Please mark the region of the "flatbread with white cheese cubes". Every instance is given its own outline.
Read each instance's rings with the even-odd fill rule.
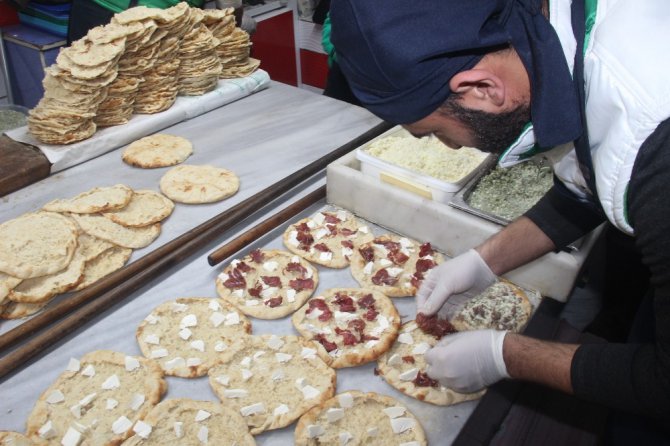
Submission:
[[[41,441],[37,441],[30,439],[21,433],[9,431],[0,431],[0,446],[35,446],[46,445],[46,443]]]
[[[199,401],[188,399],[171,399],[163,401],[153,408],[144,420],[137,423],[134,427],[135,435],[124,442],[121,446],[163,446],[171,444],[177,444],[181,446],[200,446],[204,444],[221,445],[254,446],[256,443],[241,415],[232,409],[211,401]]]
[[[352,214],[344,210],[339,210],[331,212],[322,211],[289,226],[284,233],[283,238],[284,245],[292,252],[303,257],[308,260],[321,265],[333,268],[346,268],[349,264],[355,245],[369,241],[373,238],[369,228],[363,224]]]
[[[484,391],[467,394],[457,392],[443,386],[437,381],[429,377],[426,373],[427,364],[424,358],[424,353],[438,343],[438,338],[425,333],[420,329],[415,321],[404,323],[400,330],[400,333],[393,346],[378,359],[378,372],[389,384],[403,393],[416,399],[437,405],[446,406],[479,398],[483,395]]]
[[[294,437],[296,446],[341,445],[371,445],[426,446],[427,441],[423,428],[416,417],[405,407],[391,397],[371,392],[351,391],[337,395],[318,407],[313,408],[302,416],[296,426]]]
[[[79,360],[73,358],[68,362],[67,368],[45,392],[40,396],[28,418],[26,430],[28,436],[55,446],[87,444],[104,445],[119,444],[133,433],[132,429],[138,421],[144,419],[151,408],[160,401],[167,388],[162,371],[156,362],[141,357],[129,356],[118,352],[101,350],[88,353]]]
[[[518,333],[525,325],[531,314],[532,306],[525,292],[513,284],[505,280],[499,280],[478,295],[468,300],[460,311],[452,318],[451,322],[458,331],[485,329],[507,330]]]
[[[209,369],[209,381],[214,391],[226,406],[234,408],[243,416],[253,435],[269,430],[281,428],[290,424],[311,408],[319,405],[334,395],[336,384],[336,372],[321,360],[313,343],[297,336],[264,335],[247,337],[234,348],[222,352],[220,356],[221,363]]]
[[[234,307],[221,299],[191,297],[165,302],[154,309],[141,323],[136,331],[136,337],[143,355],[158,362],[167,375],[189,378],[203,376],[217,361],[221,352],[225,351],[231,343],[237,342],[238,337],[251,333],[251,325],[247,318]]]
[[[397,297],[414,296],[429,271],[443,261],[443,257],[431,247],[430,243],[420,243],[405,237],[389,234],[377,237],[371,241],[357,246],[351,258],[351,271],[353,276],[362,287],[379,291],[391,297]]]
[[[219,274],[216,281],[216,286],[219,296],[234,305],[242,312],[247,315],[263,319],[278,319],[292,313],[302,306],[307,299],[312,295],[318,284],[318,273],[316,268],[300,257],[281,250],[263,250],[255,249],[242,259],[236,259]]]
[[[390,348],[397,336],[400,325],[400,318],[394,305],[388,297],[376,291],[356,288],[333,288],[311,299],[293,315],[292,320],[294,326],[301,335],[316,342],[319,348],[319,356],[333,368],[353,367],[373,361]]]

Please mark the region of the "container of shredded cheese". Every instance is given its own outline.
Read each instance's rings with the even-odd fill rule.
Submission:
[[[364,174],[430,199],[444,203],[448,203],[452,196],[461,189],[478,170],[489,156],[478,149],[465,147],[458,149],[451,149],[432,136],[421,138],[415,138],[409,132],[397,126],[365,145],[357,149],[356,156],[361,164],[361,172]]]

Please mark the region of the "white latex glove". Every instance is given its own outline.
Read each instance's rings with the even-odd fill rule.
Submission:
[[[417,307],[417,313],[432,315],[438,312],[451,295],[462,294],[472,297],[479,294],[496,281],[496,277],[476,250],[471,249],[466,252],[447,261],[432,269],[426,277],[417,293],[416,299]]]
[[[504,378],[510,378],[503,357],[503,342],[507,332],[492,330],[476,330],[456,333],[445,337],[434,347],[425,353],[425,358],[428,364],[427,373],[430,377],[437,380],[443,385],[459,392],[469,393],[477,391]]]

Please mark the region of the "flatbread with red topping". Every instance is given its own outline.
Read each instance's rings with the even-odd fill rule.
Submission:
[[[283,237],[284,245],[292,252],[303,257],[308,260],[318,264],[333,268],[343,268],[348,267],[355,245],[372,240],[373,236],[368,227],[364,225],[352,214],[344,210],[330,212],[323,211],[289,226],[284,233]]]
[[[378,237],[371,241],[357,246],[351,258],[351,271],[353,276],[362,287],[372,289],[383,293],[391,297],[397,297],[414,296],[423,280],[431,269],[443,261],[443,256],[435,251],[428,242],[423,244],[408,238],[389,234]]]
[[[220,297],[236,306],[243,314],[262,319],[277,319],[292,313],[302,306],[305,302],[312,295],[318,284],[318,273],[316,268],[300,257],[281,250],[257,250],[252,251],[242,259],[233,260],[216,279],[216,288]]]
[[[378,359],[378,371],[386,382],[403,393],[416,399],[437,405],[446,406],[476,399],[482,396],[484,391],[467,394],[458,392],[443,386],[437,381],[429,377],[426,372],[427,364],[424,357],[425,352],[437,344],[438,337],[425,333],[420,329],[415,321],[409,321],[400,328],[398,337],[392,347]]]
[[[374,360],[391,347],[397,335],[400,324],[400,318],[395,307],[389,298],[383,294],[373,290],[354,288],[332,288],[311,299],[293,315],[292,320],[294,326],[301,335],[314,341],[319,346],[318,355],[333,368],[354,367]]]

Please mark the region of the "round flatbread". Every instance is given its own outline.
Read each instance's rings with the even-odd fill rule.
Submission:
[[[513,284],[505,280],[500,280],[489,287],[480,294],[468,300],[460,311],[454,315],[451,322],[458,331],[486,329],[505,330],[515,332],[520,332],[530,318],[532,306],[525,292]]]
[[[177,444],[181,446],[200,446],[204,444],[221,445],[254,446],[256,443],[241,415],[232,409],[211,401],[199,401],[188,399],[170,399],[163,401],[153,408],[142,422],[136,424],[135,435],[124,442],[122,446],[164,446],[170,444]]]
[[[317,406],[334,395],[336,384],[336,372],[321,360],[317,354],[315,345],[311,342],[295,336],[263,335],[265,336],[249,336],[221,354],[219,364],[209,370],[209,383],[225,406],[234,408],[243,416],[253,435],[269,430],[281,428],[290,424],[312,407]]]
[[[161,229],[160,223],[156,223],[148,226],[133,228],[124,226],[114,222],[100,214],[69,214],[77,223],[83,231],[93,236],[110,242],[121,247],[137,249],[142,248],[148,245],[156,239],[160,235]]]
[[[260,250],[256,249],[242,259],[236,259],[219,274],[216,281],[217,292],[222,298],[236,306],[239,310],[248,315],[262,319],[277,319],[292,313],[302,306],[307,299],[312,295],[318,284],[318,272],[310,263],[299,257],[284,251],[276,250]]]
[[[0,304],[2,304],[7,298],[11,290],[21,283],[22,279],[17,278],[0,272]]]
[[[122,208],[126,206],[130,200],[133,193],[132,189],[122,184],[118,184],[110,187],[102,187],[96,188],[78,195],[70,199],[57,199],[46,204],[42,209],[53,212],[65,212],[80,213],[84,214],[108,211]]]
[[[469,394],[459,393],[443,386],[437,381],[430,378],[426,373],[427,364],[424,357],[425,352],[437,344],[438,340],[435,336],[424,333],[418,326],[414,320],[406,323],[401,327],[399,335],[392,347],[378,359],[378,372],[389,384],[403,393],[419,400],[442,406],[450,405],[479,398],[483,395],[484,391],[477,392]]]
[[[171,166],[178,164],[186,160],[193,152],[193,147],[190,141],[185,138],[179,136],[164,134],[154,134],[135,141],[128,146],[122,153],[122,160],[132,166],[143,168],[155,168]]]
[[[78,246],[77,251],[88,261],[93,259],[103,252],[111,248],[117,246],[112,243],[90,235],[84,232],[81,232],[78,237]]]
[[[98,256],[86,261],[81,281],[76,286],[73,290],[78,291],[84,289],[102,278],[123,267],[129,259],[132,253],[132,249],[118,246],[114,246],[102,252]]]
[[[352,214],[344,210],[339,210],[331,212],[322,211],[289,226],[284,233],[283,238],[284,245],[291,251],[315,263],[334,268],[344,268],[348,266],[355,245],[371,241],[374,237],[367,226],[362,223]]]
[[[240,337],[251,332],[251,323],[234,307],[221,299],[195,298],[181,298],[161,304],[153,310],[137,328],[136,337],[143,355],[158,362],[167,375],[184,377],[188,378],[202,376],[215,364],[223,352]]]
[[[64,269],[70,262],[77,246],[78,229],[75,223],[66,217],[52,212],[38,212],[23,215],[0,225],[0,271],[12,276],[23,279],[27,279],[54,273]]]
[[[350,391],[335,396],[320,406],[313,408],[302,416],[296,425],[295,434],[295,446],[342,445],[350,444],[361,445],[398,445],[426,446],[427,440],[423,429],[417,418],[405,407],[391,397],[371,392]]]
[[[142,227],[151,225],[160,222],[169,216],[172,212],[174,208],[174,204],[171,200],[159,193],[149,190],[138,190],[133,193],[131,198],[127,205],[123,208],[113,212],[105,212],[103,215],[118,224],[128,227]]]
[[[315,341],[320,357],[333,368],[353,367],[375,360],[390,348],[397,336],[400,325],[400,318],[394,305],[388,297],[376,291],[354,288],[334,288],[327,290],[310,300],[292,316],[292,322],[297,331],[305,338]]]
[[[230,170],[207,165],[182,165],[169,170],[160,180],[160,190],[168,197],[174,201],[189,204],[209,203],[222,200],[236,193],[239,188],[239,178]]]
[[[378,237],[371,241],[357,246],[353,253],[351,260],[351,271],[353,276],[362,287],[379,291],[391,297],[397,297],[414,296],[427,273],[435,266],[443,261],[442,255],[433,250],[429,242],[422,244],[408,238],[389,234]]]
[[[88,353],[79,360],[70,359],[67,368],[39,398],[28,418],[26,431],[29,437],[45,440],[54,445],[67,444],[119,444],[133,433],[133,427],[138,420],[144,419],[151,408],[158,403],[167,388],[161,369],[154,361],[117,352],[100,350]]]

